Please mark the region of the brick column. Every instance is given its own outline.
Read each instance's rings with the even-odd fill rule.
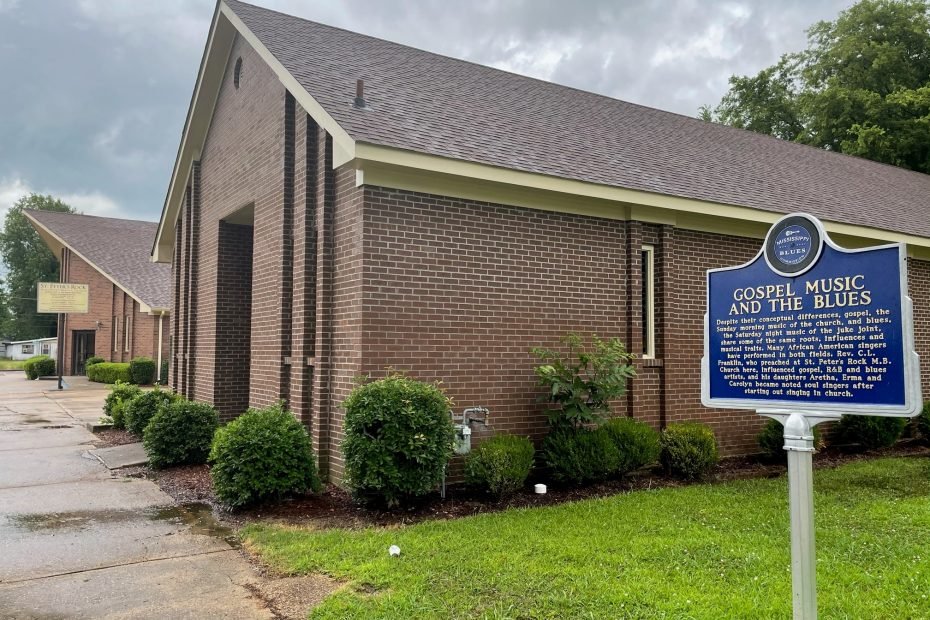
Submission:
[[[186,360],[185,371],[186,375],[187,397],[205,399],[209,398],[209,394],[199,394],[197,390],[196,374],[197,342],[197,326],[199,270],[199,259],[201,204],[200,161],[194,161],[191,168],[191,177],[190,196],[187,220],[188,224],[188,247],[187,251],[188,259],[187,314],[185,324],[187,330],[186,339]]]
[[[312,400],[313,363],[315,340],[317,253],[317,191],[319,171],[319,127],[309,115],[302,114],[298,123],[295,153],[302,154],[296,159],[295,174],[294,254],[290,405],[291,411],[312,432]]]
[[[335,193],[335,175],[332,166],[332,138],[321,129],[319,135],[323,138],[318,141],[318,170],[316,199],[317,245],[316,272],[316,295],[314,359],[312,390],[312,409],[314,416],[312,427],[313,446],[318,458],[322,477],[326,479],[329,475],[331,454],[329,437],[331,433],[332,349],[334,278],[333,280],[335,236],[334,223]]]
[[[281,272],[279,298],[280,302],[279,310],[281,369],[279,380],[279,396],[290,406],[290,388],[291,378],[295,373],[294,366],[297,365],[297,375],[301,366],[299,360],[292,359],[292,326],[294,294],[294,268],[295,190],[296,128],[296,101],[290,92],[286,90],[284,105],[283,191],[281,233],[281,257],[280,268]]]
[[[179,216],[175,224],[175,235],[172,265],[173,271],[173,307],[170,319],[170,331],[172,338],[169,360],[169,387],[176,392],[181,393],[180,379],[181,375],[179,371],[180,363],[180,353],[183,349],[181,345],[181,331],[180,327],[183,322],[182,311],[184,295],[182,286],[183,282],[182,240],[184,231],[182,225],[183,217]]]
[[[642,223],[637,221],[628,221],[627,226],[626,246],[627,252],[626,268],[627,272],[627,325],[626,344],[630,352],[640,359],[643,348],[642,331],[643,327],[642,296],[643,292],[642,271],[642,256],[643,234]],[[635,378],[628,383],[628,391],[626,396],[627,414],[635,416],[636,412],[635,404],[637,399],[638,382]],[[643,365],[641,361],[636,363],[637,372],[643,372]]]

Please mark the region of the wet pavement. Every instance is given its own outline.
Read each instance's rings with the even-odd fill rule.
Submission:
[[[59,392],[55,381],[26,381],[21,372],[0,372],[0,619],[101,618],[272,618],[271,612],[250,592],[260,580],[236,548],[234,534],[216,523],[208,506],[178,506],[150,480],[114,476],[91,454],[94,437],[84,426],[99,421],[106,389],[81,378],[67,378],[69,388]]]

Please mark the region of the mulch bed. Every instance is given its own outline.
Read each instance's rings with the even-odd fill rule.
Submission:
[[[259,520],[322,528],[355,528],[409,524],[429,520],[450,519],[515,508],[549,506],[571,501],[610,496],[638,490],[681,486],[687,484],[666,476],[657,470],[639,472],[619,481],[612,481],[580,488],[549,486],[547,495],[537,495],[529,488],[503,501],[496,501],[470,491],[459,485],[449,487],[444,501],[436,493],[409,507],[391,511],[373,509],[357,504],[346,491],[334,485],[327,485],[321,494],[291,498],[234,512],[225,511],[213,495],[209,469],[206,465],[173,468],[159,471],[143,468],[124,470],[125,475],[150,478],[179,503],[207,503],[213,506],[218,519],[233,527],[242,525],[246,522]],[[905,441],[892,448],[864,453],[851,452],[840,447],[832,447],[815,454],[814,466],[818,468],[827,468],[859,460],[889,456],[930,456],[930,448],[915,441]],[[707,481],[712,483],[732,480],[777,477],[787,472],[783,464],[764,462],[754,456],[724,459]]]
[[[99,430],[94,433],[97,439],[94,443],[99,448],[103,448],[134,443],[141,441],[139,437],[126,430],[110,428],[110,429]]]

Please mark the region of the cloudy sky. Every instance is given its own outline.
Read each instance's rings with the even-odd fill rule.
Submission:
[[[160,212],[214,6],[212,0],[0,0],[0,73],[5,85],[0,91],[0,214],[24,192],[54,193],[85,213],[156,220]],[[262,6],[429,50],[692,116],[701,104],[718,102],[731,74],[751,74],[772,63],[783,53],[805,47],[805,29],[817,20],[834,18],[851,0],[472,0],[253,0]]]

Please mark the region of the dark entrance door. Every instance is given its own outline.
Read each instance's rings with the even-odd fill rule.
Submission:
[[[74,375],[84,375],[86,371],[85,364],[87,358],[94,356],[95,352],[95,330],[82,330],[73,332],[71,368]]]

